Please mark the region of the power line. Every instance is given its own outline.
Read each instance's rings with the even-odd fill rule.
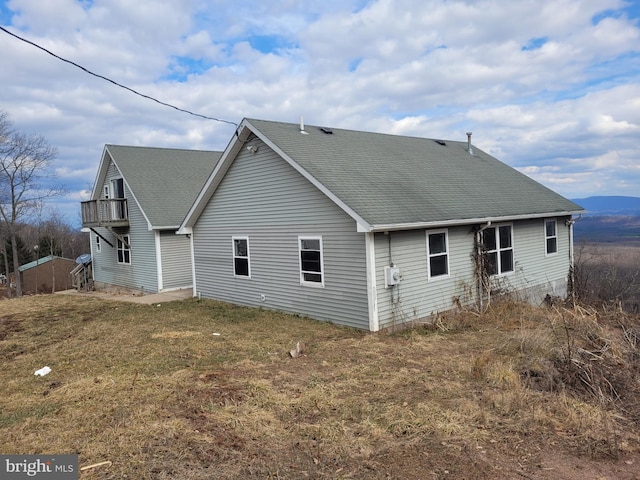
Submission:
[[[59,56],[45,48],[31,41],[17,35],[0,26],[0,30],[24,42],[33,46],[62,61],[70,64],[93,76],[102,79],[139,96],[153,101],[161,105],[169,107],[181,112],[189,114],[193,116],[237,126],[237,123],[200,114],[184,109],[175,106],[139,92],[102,75],[97,74],[74,62]]]

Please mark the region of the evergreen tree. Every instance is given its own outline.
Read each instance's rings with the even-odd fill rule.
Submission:
[[[19,266],[20,266],[35,260],[34,252],[29,248],[25,244],[21,237],[15,236],[18,253]],[[14,267],[12,254],[7,256],[8,264],[8,269],[5,268],[3,256],[0,255],[0,272],[8,271],[10,273],[14,273]],[[5,243],[6,252],[11,252],[13,247],[10,239],[8,238]]]
[[[55,237],[49,235],[45,235],[40,237],[38,244],[40,255],[40,257],[45,257],[50,255],[55,256],[62,256],[62,247]]]

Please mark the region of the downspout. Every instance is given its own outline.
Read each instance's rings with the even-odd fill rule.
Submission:
[[[576,219],[572,218],[565,221],[566,226],[569,228],[569,259],[570,263],[569,274],[569,280],[571,287],[571,300],[575,305],[575,283],[574,260],[574,236],[573,227],[576,222],[582,218],[582,214],[580,214]]]
[[[481,269],[483,265],[479,265],[477,283],[477,293],[479,302],[480,310],[481,312],[484,308],[483,293],[483,273]],[[486,225],[477,230],[476,235],[476,254],[477,262],[481,262],[480,261],[482,255],[481,238],[482,232],[491,226],[492,222],[488,221]]]

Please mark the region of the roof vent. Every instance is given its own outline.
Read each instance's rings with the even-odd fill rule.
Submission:
[[[300,133],[305,135],[309,133],[305,131],[304,125],[304,121],[302,115],[300,118]]]
[[[323,133],[328,134],[333,134],[333,132],[331,128],[325,127],[320,127],[320,129]]]
[[[440,145],[445,146],[447,145],[445,141],[443,140],[437,139],[433,141]]]
[[[471,146],[471,140],[472,132],[467,132],[466,134],[468,138],[468,149],[467,149],[470,155],[473,155],[474,153]]]

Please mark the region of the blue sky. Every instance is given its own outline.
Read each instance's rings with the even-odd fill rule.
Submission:
[[[446,0],[329,0],[321,1],[198,0],[170,1],[82,0],[11,0],[0,3],[1,26],[91,70],[157,99],[205,115],[238,123],[245,117],[296,122],[303,115],[307,124],[466,141],[465,131],[473,131],[473,144],[571,199],[595,195],[640,195],[640,3],[617,0],[466,1]],[[21,131],[44,135],[59,153],[54,166],[60,180],[69,188],[69,194],[54,205],[70,222],[78,223],[80,200],[88,196],[105,143],[181,148],[224,150],[234,130],[232,125],[194,117],[137,97],[0,32],[3,67],[0,71],[0,107]]]

